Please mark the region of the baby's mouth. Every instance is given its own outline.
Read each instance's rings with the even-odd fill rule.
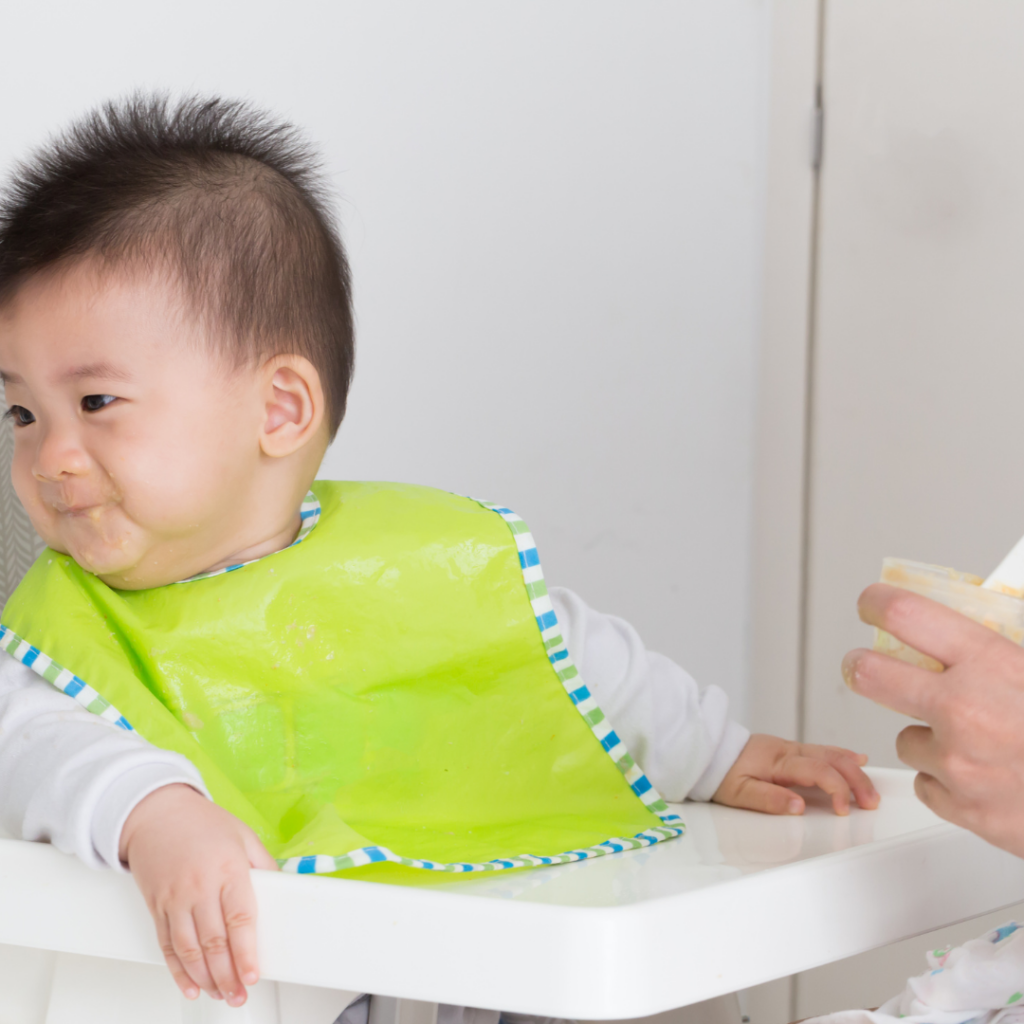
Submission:
[[[120,500],[109,498],[105,500],[66,501],[52,498],[48,504],[58,515],[63,528],[58,525],[56,537],[61,549],[70,554],[83,569],[94,574],[109,571],[112,557],[118,563],[123,560],[118,554],[124,552],[129,539],[125,531],[125,525],[117,514]]]
[[[51,506],[62,516],[74,519],[87,519],[96,523],[108,507],[108,503],[80,504],[69,504],[59,501],[54,501]]]

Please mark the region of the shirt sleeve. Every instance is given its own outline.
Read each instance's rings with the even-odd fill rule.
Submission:
[[[5,652],[0,655],[0,827],[16,838],[50,842],[64,852],[73,853],[90,866],[125,870],[117,855],[121,831],[130,811],[152,791],[169,784],[186,783],[209,797],[198,770],[184,756],[155,747],[140,737],[94,715]]]
[[[551,587],[550,595],[569,653],[586,684],[626,746],[655,787],[666,799],[676,802],[685,799],[710,800],[750,737],[749,731],[728,717],[728,697],[717,685],[700,690],[694,678],[667,657],[646,649],[636,630],[623,619],[593,611],[573,591]]]

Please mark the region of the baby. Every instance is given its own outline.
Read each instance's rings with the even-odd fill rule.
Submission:
[[[569,590],[547,590],[530,533],[511,511],[417,486],[313,482],[342,418],[354,364],[349,271],[312,158],[293,130],[237,102],[138,98],[91,114],[17,170],[0,207],[0,368],[16,439],[11,479],[36,529],[48,546],[4,609],[0,641],[0,814],[14,835],[51,842],[96,867],[131,871],[153,915],[168,966],[182,992],[242,1004],[259,974],[250,868],[335,873],[397,881],[560,863],[671,839],[683,829],[663,800],[706,799],[771,813],[801,814],[805,804],[789,785],[821,787],[839,814],[878,803],[859,754],[749,733],[728,718],[726,697],[645,648],[629,624],[591,610]]]

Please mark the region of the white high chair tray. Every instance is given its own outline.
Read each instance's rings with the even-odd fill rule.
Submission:
[[[679,808],[689,829],[684,837],[652,848],[559,867],[496,875],[419,889],[346,880],[254,872],[260,907],[261,959],[265,977],[293,983],[552,1016],[601,1019],[641,1016],[696,1002],[831,961],[1024,900],[1024,862],[935,817],[915,799],[909,771],[877,769],[870,772],[883,797],[880,810],[835,818],[821,800],[811,798],[804,817],[777,818],[698,803]],[[129,876],[91,870],[47,845],[5,840],[0,842],[0,943],[156,964],[162,961],[148,913]]]

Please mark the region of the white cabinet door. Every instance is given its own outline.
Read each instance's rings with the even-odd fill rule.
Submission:
[[[819,198],[811,388],[806,614],[802,713],[805,737],[864,749],[876,764],[895,765],[894,736],[909,721],[854,696],[842,683],[838,665],[845,650],[873,639],[854,613],[857,593],[878,575],[882,557],[893,554],[986,574],[1024,531],[1024,4],[1011,0],[825,0],[822,71],[825,124]],[[877,1005],[924,968],[922,950],[983,932],[995,916],[798,975],[792,1020],[851,1006]]]
[[[871,642],[871,632],[856,620],[855,598],[878,574],[883,556],[893,555],[942,564],[985,575],[1024,531],[1024,5],[1012,0],[826,0],[823,52],[824,154],[820,181],[815,325],[813,347],[804,725],[806,739],[851,745],[870,754],[874,764],[895,765],[893,739],[906,720],[852,695],[842,683],[838,665],[846,649]]]

